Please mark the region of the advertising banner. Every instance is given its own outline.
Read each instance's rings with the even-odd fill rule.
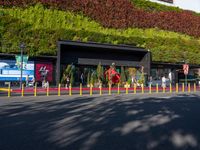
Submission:
[[[189,65],[187,64],[183,64],[183,70],[185,75],[187,75],[189,70]]]
[[[36,71],[35,69],[36,76],[36,80],[37,82],[40,81],[41,81],[41,82],[45,80],[45,81],[52,82],[53,80],[53,64],[48,62],[40,62],[36,63],[36,69],[35,67]]]
[[[28,60],[28,56],[27,55],[23,55],[23,59],[22,58],[21,55],[17,55],[15,56],[16,60],[16,63],[19,70],[21,70],[22,63],[21,65],[22,60],[23,60],[23,70],[25,70],[27,65]]]
[[[0,81],[20,81],[21,71],[21,69],[20,71],[15,60],[0,60]],[[23,76],[22,80],[25,81],[27,75],[29,75],[29,76],[30,81],[34,76],[34,62],[32,61],[27,61],[26,65],[23,65]]]

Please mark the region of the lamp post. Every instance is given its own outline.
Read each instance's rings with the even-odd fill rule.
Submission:
[[[20,88],[22,88],[22,84],[23,72],[23,52],[25,48],[25,44],[23,43],[20,44],[21,56],[21,66],[20,64],[21,68],[20,66],[21,71],[20,82]]]

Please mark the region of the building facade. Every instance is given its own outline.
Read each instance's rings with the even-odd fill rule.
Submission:
[[[143,48],[127,45],[122,45],[102,44],[93,42],[89,42],[69,41],[58,41],[57,64],[56,81],[58,85],[64,76],[64,72],[68,65],[73,65],[75,69],[74,70],[74,75],[75,83],[79,83],[81,75],[82,74],[84,75],[85,79],[89,77],[88,73],[94,74],[98,64],[102,64],[104,74],[109,69],[112,64],[115,64],[115,67],[118,73],[121,73],[123,69],[126,72],[131,69],[135,71],[135,75],[143,72],[146,79],[150,75],[151,53],[147,50]],[[129,78],[127,76],[131,77],[127,74],[125,78]],[[142,67],[142,72],[141,70]]]

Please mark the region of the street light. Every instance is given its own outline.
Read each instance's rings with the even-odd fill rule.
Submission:
[[[22,84],[23,72],[23,52],[25,48],[25,44],[23,43],[20,44],[21,56],[21,68],[20,66],[21,71],[20,82],[20,88],[22,88]]]

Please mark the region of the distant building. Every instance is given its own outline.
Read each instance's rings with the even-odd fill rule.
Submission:
[[[150,1],[159,3],[170,6],[178,7],[182,9],[189,10],[193,11],[198,12],[200,13],[200,0],[150,0]]]

